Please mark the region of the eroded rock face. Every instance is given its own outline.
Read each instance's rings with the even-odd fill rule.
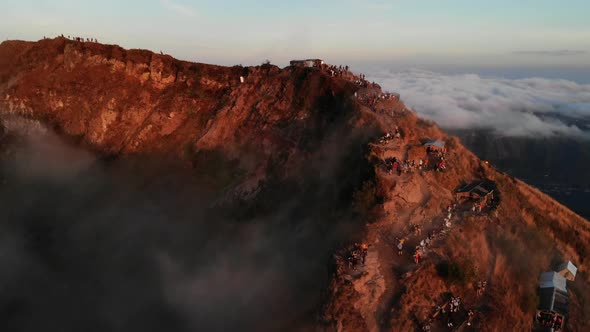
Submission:
[[[220,149],[232,158],[239,158],[244,148],[255,150],[260,156],[259,165],[242,165],[254,173],[279,151],[288,156],[322,140],[335,120],[346,122],[355,116],[350,98],[356,88],[351,82],[330,80],[322,73],[304,70],[282,70],[273,66],[245,68],[239,67],[223,67],[178,61],[170,57],[141,50],[124,50],[117,46],[75,42],[60,38],[31,44],[3,43],[7,66],[0,68],[0,73],[5,79],[0,81],[1,111],[42,119],[67,135],[81,137],[84,143],[98,150],[116,154],[155,152],[175,155],[184,158],[198,151]],[[240,76],[245,77],[245,82],[240,84]]]

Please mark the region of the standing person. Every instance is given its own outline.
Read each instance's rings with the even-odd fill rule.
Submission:
[[[363,265],[365,264],[367,253],[368,255],[368,245],[366,243],[362,243],[361,248],[361,260]]]
[[[473,311],[474,310],[469,310],[468,315],[468,319],[467,326],[471,326],[471,324],[475,314]]]
[[[398,256],[401,256],[403,253],[403,240],[400,240],[398,243],[397,247],[398,249]]]

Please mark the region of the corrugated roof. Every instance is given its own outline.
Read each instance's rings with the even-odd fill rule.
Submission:
[[[545,272],[541,273],[539,280],[539,288],[555,288],[560,291],[567,293],[566,283],[566,279],[561,275],[556,272],[553,271],[549,272]]]
[[[494,188],[493,189],[494,185],[493,182],[488,180],[479,180],[481,181],[476,181],[472,182],[457,190],[458,193],[467,193],[472,192],[476,193],[481,196],[485,196],[492,192],[493,192]]]
[[[435,141],[430,141],[424,144],[424,146],[435,146],[442,149],[445,145],[445,141],[439,139]]]
[[[565,262],[560,265],[559,266],[557,270],[561,272],[561,271],[566,270],[568,271],[575,277],[577,273],[577,267],[570,261],[566,261],[568,262]]]

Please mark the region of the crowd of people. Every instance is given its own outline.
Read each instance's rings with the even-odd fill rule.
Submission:
[[[332,77],[342,77],[347,75],[350,74],[349,68],[346,64],[346,66],[338,65],[340,66],[332,65],[327,65],[326,64],[325,69]]]
[[[58,37],[65,38],[78,42],[93,42],[98,43],[98,39],[96,38],[82,37],[72,36],[68,35],[67,37],[62,34]],[[47,39],[46,35],[45,37],[44,35],[43,39]]]
[[[399,100],[399,94],[395,93],[386,93],[378,92],[374,91],[370,92],[365,91],[360,93],[355,91],[355,98],[361,102],[367,105],[372,111],[376,112],[376,106],[378,101],[382,100],[386,100],[395,99]],[[354,82],[360,86],[365,87],[374,86],[378,86],[373,82],[371,83],[367,81],[362,80],[358,80]]]
[[[382,144],[386,144],[395,139],[402,139],[401,132],[398,126],[395,126],[394,130],[393,132],[389,132],[389,131],[379,139],[379,143]]]
[[[383,159],[383,165],[386,171],[390,174],[396,174],[400,176],[407,173],[412,173],[417,170],[422,171],[434,170],[438,172],[441,172],[447,169],[446,156],[446,151],[432,151],[427,148],[427,153],[426,158],[414,160],[400,160],[395,157],[391,157]],[[394,133],[388,132],[383,136],[379,138],[378,143],[381,144],[387,144],[392,140],[402,138],[401,133],[398,127],[396,127]]]
[[[347,260],[349,269],[354,269],[357,265],[362,264],[364,265],[366,261],[366,257],[368,253],[368,245],[365,243],[360,244],[355,242],[352,247],[347,250]]]
[[[434,312],[426,323],[422,324],[422,331],[431,331],[431,326],[434,321],[440,320],[451,330],[462,325],[462,324],[466,322],[467,326],[471,326],[476,313],[472,310],[468,310],[466,320],[464,315],[458,316],[461,306],[461,297],[451,295],[450,299],[442,305],[438,305],[434,308]]]
[[[399,161],[396,157],[386,158],[384,162],[386,170],[390,174],[396,173],[398,175],[409,173],[413,173],[417,169],[422,170],[424,166],[423,160],[421,158],[418,162],[411,160]]]
[[[447,152],[446,148],[440,149],[435,149],[427,146],[426,150],[427,158],[428,162],[432,165],[433,169],[438,172],[443,171],[446,169],[446,156]]]
[[[419,264],[421,260],[427,252],[428,248],[432,245],[435,239],[446,233],[450,227],[450,220],[456,207],[456,203],[451,203],[446,209],[446,215],[444,219],[443,227],[436,228],[428,232],[426,236],[422,238],[422,226],[417,224],[411,225],[411,229],[414,236],[420,239],[420,240],[414,248],[414,251],[412,257],[415,264]],[[396,237],[397,245],[396,245],[398,256],[402,256],[404,251],[404,247],[407,237]]]
[[[465,323],[470,327],[475,316],[474,310],[467,310],[467,318],[464,314],[465,312],[461,315],[457,314],[461,311],[462,302],[460,296],[452,296],[442,305],[437,305],[433,313],[426,322],[421,325],[423,331],[430,331],[432,323],[437,319],[442,321],[449,329],[453,329]],[[435,228],[433,231],[429,232],[426,238],[420,242],[416,249],[414,256],[414,262],[418,264],[422,256],[426,253],[426,249],[430,246],[434,239],[447,233],[451,227],[451,221],[453,214],[457,208],[457,203],[453,202],[445,207],[443,226],[439,228]],[[487,281],[483,280],[477,283],[477,292],[478,296],[483,294],[487,285]],[[421,226],[413,225],[414,234],[418,236],[422,234]],[[461,324],[457,325],[458,321]]]
[[[476,286],[477,294],[478,296],[482,296],[485,292],[487,286],[487,282],[486,280],[482,280],[477,282],[477,288]]]

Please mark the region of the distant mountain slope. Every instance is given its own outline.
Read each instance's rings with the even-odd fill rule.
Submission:
[[[590,208],[587,203],[590,198],[590,173],[586,170],[590,162],[590,141],[579,139],[563,137],[542,137],[538,138],[522,137],[499,137],[487,130],[459,130],[451,132],[461,138],[462,142],[484,160],[488,160],[500,169],[533,185],[548,193],[586,218],[590,217]]]

